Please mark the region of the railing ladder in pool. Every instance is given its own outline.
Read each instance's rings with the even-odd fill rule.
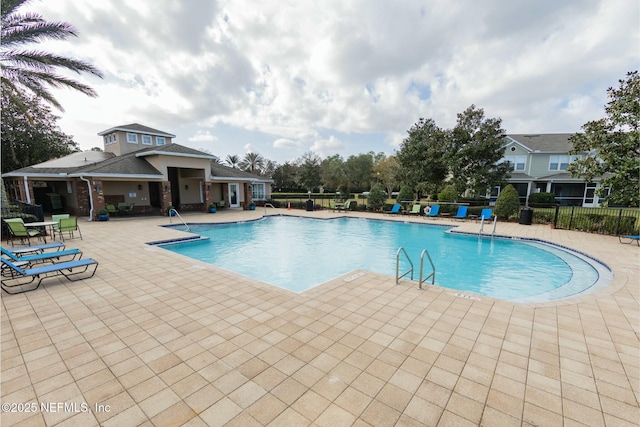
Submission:
[[[411,273],[411,280],[413,280],[413,272],[414,268],[413,264],[406,251],[403,247],[400,247],[397,252],[396,259],[396,285],[398,284],[400,279],[410,273]],[[399,265],[401,252],[405,257],[411,266],[412,267],[401,275],[399,275]]]
[[[497,223],[497,216],[494,216],[492,232],[491,235],[494,236],[495,234],[496,227]],[[483,233],[484,221],[484,217],[481,217],[480,229],[478,233],[478,234],[482,234]]]
[[[187,231],[190,231],[190,227],[189,226],[177,211],[176,209],[170,209],[168,213],[169,213],[170,224],[172,222],[171,218],[172,218],[171,212],[174,212],[176,216],[178,216],[182,222],[186,227]]]
[[[431,284],[434,284],[435,280],[435,267],[427,249],[424,249],[421,254],[420,262],[420,266],[419,279],[418,289],[423,290],[422,284],[430,278],[431,278]],[[413,263],[404,248],[400,247],[397,252],[396,259],[396,285],[398,284],[400,279],[408,274],[411,274],[411,280],[413,280],[413,275],[414,267]],[[411,268],[405,272],[400,275],[399,270],[400,256],[402,253],[406,259],[410,263]],[[431,273],[429,274],[423,279],[424,263],[425,255],[428,260],[431,266]]]
[[[265,206],[265,216],[267,212],[267,207],[270,207],[274,209],[278,215],[282,216],[282,214],[276,210],[275,206],[274,206],[270,203],[265,203],[264,208]]]

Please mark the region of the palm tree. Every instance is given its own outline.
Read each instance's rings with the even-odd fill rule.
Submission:
[[[227,155],[225,159],[225,162],[227,166],[234,168],[238,168],[239,164],[240,161],[238,156],[236,155]]]
[[[79,74],[86,72],[102,78],[102,73],[90,64],[85,62],[41,51],[24,49],[26,45],[39,43],[44,40],[63,40],[71,36],[77,36],[75,29],[69,23],[59,22],[46,22],[41,15],[34,13],[21,14],[17,10],[29,0],[1,0],[1,26],[0,35],[2,42],[0,49],[0,62],[2,66],[1,82],[3,91],[8,91],[17,99],[21,98],[22,91],[26,89],[63,111],[63,108],[48,90],[47,85],[54,88],[68,87],[93,97],[97,96],[96,92],[89,86],[72,79],[57,74],[55,70],[62,69],[74,71]]]
[[[244,157],[240,163],[240,167],[248,172],[260,174],[265,165],[265,161],[264,157],[257,153],[250,152],[246,153]]]

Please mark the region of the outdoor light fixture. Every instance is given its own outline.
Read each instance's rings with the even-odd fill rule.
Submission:
[[[142,190],[143,188],[143,187],[140,183],[138,186],[138,190]]]

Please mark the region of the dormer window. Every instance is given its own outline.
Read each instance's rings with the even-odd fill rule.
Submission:
[[[137,134],[133,133],[127,133],[127,142],[130,143],[134,144],[138,144],[138,141]]]
[[[142,135],[142,144],[145,145],[152,145],[152,137],[148,135]]]
[[[157,146],[161,146],[165,145],[165,138],[163,137],[156,136],[156,144]]]

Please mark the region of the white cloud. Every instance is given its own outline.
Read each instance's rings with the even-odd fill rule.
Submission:
[[[95,99],[54,89],[66,110],[60,122],[64,132],[78,136],[83,149],[102,144],[95,134],[114,125],[136,122],[173,133],[175,129],[210,128],[217,138],[214,149],[222,157],[242,147],[250,134],[251,149],[276,162],[299,156],[307,147],[321,155],[385,151],[389,153],[404,139],[407,130],[421,117],[433,118],[440,127],[453,127],[457,114],[473,104],[484,109],[487,117],[501,117],[506,132],[577,132],[583,123],[603,116],[607,89],[639,65],[639,51],[628,47],[640,45],[640,4],[623,0],[542,0],[521,5],[505,0],[461,4],[442,0],[427,2],[408,0],[400,3],[330,0],[320,2],[224,0],[193,5],[172,0],[96,2],[92,0],[59,0],[27,4],[48,20],[69,22],[78,28],[79,38],[45,45],[58,53],[90,61],[106,74],[103,80],[81,76],[81,80],[93,86],[101,97]],[[194,143],[210,134],[177,135]]]
[[[187,139],[191,142],[213,142],[217,140],[218,138],[211,133],[210,131],[205,131],[199,130],[193,135]]]

